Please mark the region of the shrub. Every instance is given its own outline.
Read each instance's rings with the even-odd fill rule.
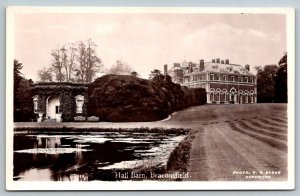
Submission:
[[[164,79],[152,81],[130,76],[121,75],[106,75],[97,79],[89,85],[88,92],[89,96],[88,109],[88,115],[93,116],[97,116],[104,121],[124,122],[133,121],[152,121],[164,119],[172,112],[196,105],[205,104],[206,102],[206,94],[205,89],[200,88],[190,89],[186,87],[182,87],[178,84],[173,83],[169,80],[164,80]]]
[[[85,117],[81,116],[75,116],[74,119],[75,122],[83,122],[87,119]]]

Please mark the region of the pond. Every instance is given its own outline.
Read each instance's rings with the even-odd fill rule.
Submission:
[[[116,175],[120,171],[131,171],[136,168],[164,168],[168,160],[170,154],[179,143],[184,139],[186,132],[182,131],[176,132],[144,132],[141,130],[138,132],[127,131],[105,132],[73,133],[72,134],[60,133],[37,133],[14,135],[14,180],[33,181],[88,181],[99,180],[106,181],[125,180]]]

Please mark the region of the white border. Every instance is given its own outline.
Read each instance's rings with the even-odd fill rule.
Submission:
[[[295,189],[295,95],[295,10],[292,8],[213,8],[161,7],[157,8],[149,7],[27,7],[21,6],[19,7],[8,7],[6,16],[7,18],[6,23],[6,86],[6,189],[9,190],[275,190]],[[14,58],[14,15],[21,13],[176,13],[178,14],[193,13],[271,13],[286,14],[287,33],[288,71],[288,152],[288,180],[283,182],[254,182],[218,181],[178,182],[167,182],[147,181],[135,182],[137,181],[111,182],[99,182],[95,181],[89,182],[27,182],[13,181],[13,152],[12,148],[13,144],[13,73],[12,63]]]

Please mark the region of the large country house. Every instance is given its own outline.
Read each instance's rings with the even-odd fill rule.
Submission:
[[[174,63],[174,67],[172,67],[167,73],[172,77],[172,81],[191,88],[205,88],[207,93],[207,103],[233,103],[237,104],[248,103],[256,103],[257,97],[257,79],[255,75],[251,73],[249,69],[251,67],[248,65],[243,66],[236,64],[230,64],[229,59],[223,60],[219,58],[213,60],[210,62],[204,62],[204,60],[200,60],[199,64],[191,62]],[[167,69],[165,65],[165,73]]]

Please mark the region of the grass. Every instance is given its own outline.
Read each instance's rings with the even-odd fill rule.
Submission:
[[[170,155],[169,159],[167,163],[166,170],[168,172],[187,172],[187,168],[189,159],[191,146],[194,139],[198,131],[199,130],[192,129],[194,130],[190,130],[190,131],[184,140],[180,142],[178,146],[174,149]]]

